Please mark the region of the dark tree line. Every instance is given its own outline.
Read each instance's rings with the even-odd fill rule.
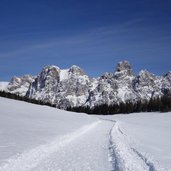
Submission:
[[[151,99],[148,101],[138,101],[135,103],[129,102],[129,101],[125,103],[121,102],[120,104],[115,104],[109,105],[105,104],[94,106],[96,107],[91,108],[88,106],[73,107],[69,107],[65,110],[72,111],[82,113],[92,114],[96,114],[109,115],[122,113],[127,114],[135,112],[157,112],[155,111],[166,112],[171,111],[171,95],[165,95],[160,98]],[[41,105],[45,105],[53,107],[57,107],[55,106],[57,105],[53,104],[39,100],[32,99],[25,96],[21,96],[7,92],[3,91],[0,91],[0,96],[3,97],[27,102]]]
[[[139,101],[135,102],[137,103],[128,102],[124,103],[122,102],[119,104],[114,104],[110,105],[104,104],[96,106],[92,108],[88,107],[90,106],[82,107],[84,106],[70,108],[72,107],[67,108],[68,111],[81,112],[89,114],[96,114],[109,115],[122,113],[127,114],[137,112],[155,112],[159,111],[162,112],[166,112],[171,111],[171,96],[165,95],[160,98],[151,99],[148,101],[143,101],[145,102]]]
[[[53,107],[55,107],[57,106],[50,103],[41,101],[41,100],[32,99],[25,96],[20,96],[16,94],[8,93],[10,92],[0,91],[0,97],[5,97],[11,99],[23,101],[35,104],[41,105],[45,105]]]

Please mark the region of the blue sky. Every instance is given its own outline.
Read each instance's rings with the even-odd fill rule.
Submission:
[[[107,71],[113,72],[117,63],[122,60],[129,60],[136,74],[142,69],[146,69],[158,75],[162,75],[171,70],[171,1],[169,0],[115,0],[87,0],[85,1],[77,0],[2,0],[0,2],[0,81],[4,81],[8,80],[14,75],[20,76],[29,73],[35,75],[39,73],[44,66],[49,65],[56,65],[62,68],[67,68],[74,64],[83,68],[87,74],[93,77],[100,75]]]

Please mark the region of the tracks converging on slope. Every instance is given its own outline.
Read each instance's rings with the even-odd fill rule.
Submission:
[[[129,144],[128,138],[129,138],[119,126],[117,122],[113,120],[101,118],[97,121],[83,127],[72,133],[57,138],[53,141],[47,144],[39,146],[35,148],[13,157],[7,160],[6,163],[0,166],[0,171],[42,171],[71,170],[75,171],[79,170],[88,171],[138,171],[157,171],[154,164],[146,158],[137,150]]]

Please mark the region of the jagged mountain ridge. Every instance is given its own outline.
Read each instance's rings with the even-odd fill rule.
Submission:
[[[81,106],[89,106],[91,107],[102,104],[113,104],[117,103],[130,101],[135,102],[139,100],[150,100],[150,98],[160,97],[164,94],[171,93],[171,72],[169,72],[163,76],[157,76],[145,70],[141,70],[138,75],[134,75],[132,68],[128,61],[123,61],[118,63],[116,69],[114,73],[106,73],[101,76],[97,78],[91,78],[85,74],[83,70],[79,67],[74,65],[67,69],[61,69],[56,66],[48,66],[44,67],[38,76],[34,77],[29,75],[19,78],[16,77],[12,78],[8,86],[7,87],[7,91],[21,95],[26,95],[27,97],[48,102],[55,104],[58,108],[65,109],[68,107]]]
[[[16,76],[12,77],[12,78],[7,86],[5,90],[12,93],[17,94],[21,96],[25,96],[28,90],[31,83],[34,82],[35,79],[36,78],[30,75],[25,75],[22,77],[18,77]]]

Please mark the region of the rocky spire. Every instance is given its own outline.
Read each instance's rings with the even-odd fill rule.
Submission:
[[[133,76],[133,71],[131,66],[129,62],[125,60],[126,61],[122,61],[117,64],[116,70],[114,74],[115,78],[122,78],[128,76]]]

